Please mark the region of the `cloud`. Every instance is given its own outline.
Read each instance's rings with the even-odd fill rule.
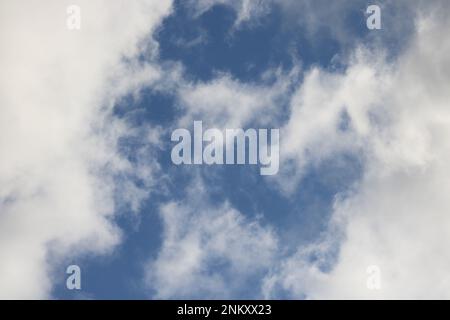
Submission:
[[[158,68],[150,65],[140,65],[135,58],[138,53],[150,48],[154,53],[157,48],[155,43],[146,48],[141,45],[171,8],[171,1],[112,1],[76,1],[81,9],[81,31],[69,31],[66,26],[66,8],[70,3],[66,1],[2,1],[0,5],[1,42],[0,65],[2,72],[0,81],[0,211],[0,298],[49,298],[53,284],[48,257],[51,251],[61,257],[69,255],[74,257],[85,252],[105,253],[120,241],[121,231],[112,223],[116,204],[114,200],[114,175],[129,172],[130,164],[117,152],[118,139],[127,133],[127,126],[111,116],[111,108],[121,96],[137,90],[141,86],[161,77]]]
[[[227,6],[233,9],[236,13],[236,18],[234,24],[234,28],[240,28],[244,23],[248,23],[256,20],[261,17],[265,15],[270,11],[271,3],[270,1],[256,0],[191,0],[189,4],[194,8],[195,15],[198,16],[209,10],[213,7],[217,5],[222,5]]]
[[[180,105],[184,113],[179,121],[180,125],[190,125],[195,120],[201,119],[209,125],[221,128],[241,128],[252,123],[257,123],[262,126],[277,122],[278,117],[283,110],[283,104],[287,104],[289,91],[292,86],[298,80],[299,68],[295,67],[288,74],[278,69],[268,70],[259,81],[252,83],[246,83],[233,78],[228,74],[221,74],[210,81],[193,83],[186,82],[177,92]]]
[[[315,157],[331,156],[340,151],[341,143],[362,154],[365,160],[364,176],[351,193],[337,197],[329,230],[316,243],[298,249],[298,253],[280,263],[279,270],[266,278],[265,294],[270,297],[282,288],[295,297],[318,298],[385,298],[390,299],[449,298],[450,279],[448,273],[450,258],[448,251],[450,225],[448,191],[450,187],[448,176],[450,149],[450,116],[448,107],[450,75],[450,41],[443,30],[448,30],[450,25],[444,13],[449,11],[448,3],[436,1],[417,12],[416,33],[407,49],[391,64],[385,62],[375,68],[372,60],[363,59],[351,65],[344,74],[336,75],[317,70],[310,73],[293,101],[292,123],[296,123],[299,129],[288,126],[289,136],[301,137],[300,142],[287,139],[294,158],[305,159],[306,150]],[[379,266],[381,273],[381,290],[369,290],[366,284],[368,279],[367,268],[372,265]],[[350,120],[351,142],[343,138],[336,128],[341,110],[347,110]],[[327,138],[332,142],[320,143]],[[314,121],[309,128],[308,120]]]
[[[186,125],[198,116],[219,127],[242,127],[251,123],[268,124],[287,110],[273,107],[285,99],[291,99],[288,119],[282,129],[282,164],[279,182],[283,192],[292,192],[301,186],[302,178],[310,166],[344,153],[352,153],[364,161],[363,177],[346,194],[337,194],[329,227],[314,243],[299,245],[297,253],[271,265],[274,270],[266,276],[263,292],[267,297],[277,297],[278,290],[283,290],[298,298],[446,298],[448,290],[446,271],[450,260],[446,253],[448,221],[446,214],[450,205],[446,199],[448,184],[446,177],[449,146],[447,105],[449,76],[448,62],[449,43],[441,31],[449,28],[443,14],[448,8],[446,2],[436,1],[429,4],[418,1],[416,7],[404,2],[394,8],[405,8],[406,17],[400,20],[397,11],[384,10],[388,25],[394,29],[395,36],[406,35],[405,47],[394,58],[385,46],[387,38],[353,47],[342,71],[315,67],[305,71],[302,84],[291,97],[290,89],[298,78],[298,69],[287,75],[278,75],[276,82],[244,83],[227,75],[218,75],[213,81],[181,85],[179,101],[186,113],[179,122]],[[151,264],[149,280],[158,297],[190,297],[189,286],[200,288],[198,293],[213,297],[225,289],[223,278],[209,275],[212,265],[207,257],[214,256],[200,240],[199,234],[210,233],[199,221],[203,216],[203,209],[197,210],[175,203],[169,203],[162,211],[166,230],[177,230],[174,234],[189,234],[188,238],[167,235],[158,258]],[[380,266],[383,290],[368,290],[367,285],[367,268],[372,265]],[[185,216],[196,222],[192,234],[174,225]],[[214,215],[226,215],[230,207],[219,208],[209,205],[207,212],[213,211]],[[184,260],[183,267],[173,271],[175,281],[164,271]],[[321,24],[328,13],[319,9],[320,17],[312,20]],[[309,25],[312,34],[322,27]],[[344,43],[347,39],[334,34],[335,38]]]
[[[199,178],[194,181],[198,185],[191,188],[187,197],[183,202],[168,202],[162,206],[160,212],[164,229],[162,245],[157,257],[149,262],[146,269],[147,284],[155,293],[154,298],[234,298],[251,279],[266,271],[274,263],[277,247],[277,238],[271,228],[263,226],[260,221],[246,217],[227,203],[213,204],[208,197],[207,191]]]
[[[373,117],[383,120],[384,115],[383,100],[383,95],[391,81],[389,76],[391,65],[382,63],[383,51],[371,52],[359,47],[349,62],[350,66],[342,72],[331,72],[315,67],[306,72],[301,87],[294,93],[290,102],[290,117],[282,129],[281,152],[286,169],[282,173],[282,187],[287,191],[293,191],[311,164],[316,165],[338,153],[353,152],[363,149],[368,140],[377,134],[372,122]]]
[[[332,42],[339,45],[341,50],[347,53],[361,42],[391,43],[392,44],[401,40],[406,43],[409,34],[413,32],[415,13],[429,8],[429,1],[418,0],[412,1],[408,0],[390,1],[381,0],[376,3],[382,9],[382,18],[383,30],[390,30],[386,32],[371,33],[366,30],[366,10],[369,5],[366,0],[333,1],[321,0],[312,1],[307,0],[190,0],[189,5],[192,9],[194,18],[219,5],[225,6],[234,10],[236,15],[232,31],[247,26],[257,26],[262,18],[279,11],[283,20],[284,31],[293,30],[307,40],[309,45],[320,47],[325,42]],[[304,43],[299,48],[302,52]]]
[[[292,95],[292,87],[298,83],[300,67],[294,68],[290,74],[271,69],[258,81],[246,83],[221,73],[209,82],[189,82],[180,74],[179,65],[168,71],[156,63],[158,45],[150,36],[171,9],[171,1],[98,1],[79,1],[82,14],[81,31],[68,31],[65,25],[67,1],[13,1],[0,3],[0,66],[3,72],[0,81],[0,272],[0,298],[45,298],[50,296],[53,283],[49,254],[60,258],[88,253],[105,254],[121,241],[121,232],[113,222],[117,208],[125,204],[138,212],[142,200],[155,185],[154,173],[159,167],[141,159],[154,156],[149,145],[137,151],[138,161],[132,165],[119,151],[120,139],[145,133],[150,144],[159,145],[159,135],[154,129],[134,128],[112,115],[112,107],[128,95],[138,96],[144,86],[167,92],[175,89],[182,115],[177,123],[187,128],[195,120],[205,120],[209,126],[236,128],[256,124],[263,126],[286,121],[281,130],[281,173],[278,181],[282,191],[288,194],[301,186],[303,176],[310,166],[344,153],[354,153],[364,160],[364,175],[347,194],[337,194],[328,228],[313,244],[298,244],[297,253],[280,260],[279,252],[292,245],[279,243],[277,233],[260,220],[247,217],[227,202],[215,203],[208,197],[207,186],[197,177],[192,180],[197,183],[182,203],[169,200],[160,209],[164,230],[161,252],[146,265],[146,283],[158,298],[191,298],[194,287],[198,298],[233,298],[240,294],[246,285],[266,275],[262,293],[268,297],[277,297],[278,290],[284,290],[293,297],[320,298],[448,298],[450,257],[447,248],[449,241],[448,161],[450,154],[449,127],[450,42],[444,31],[450,27],[446,14],[450,8],[445,1],[396,2],[394,11],[382,9],[394,37],[407,34],[404,51],[392,59],[380,48],[384,43],[373,38],[375,46],[351,46],[352,52],[342,72],[314,67],[304,72],[301,85]],[[358,1],[333,3],[282,0],[274,2],[283,7],[284,14],[302,12],[300,23],[312,37],[329,27],[332,37],[343,44],[354,43],[344,32],[346,24],[339,14]],[[237,12],[235,27],[266,14],[268,9],[254,1],[225,1],[201,0],[195,4],[199,15],[218,3],[230,6]],[[369,265],[380,266],[382,290],[368,290],[366,270]],[[144,181],[144,190],[133,183],[134,177]],[[145,56],[149,62],[142,62],[138,55]],[[408,33],[412,25],[416,33]]]

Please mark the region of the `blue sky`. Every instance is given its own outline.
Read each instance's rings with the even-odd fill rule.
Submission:
[[[439,31],[448,28],[444,13],[450,9],[444,1],[377,1],[211,0],[167,1],[139,0],[132,6],[121,0],[105,9],[105,1],[81,1],[81,30],[68,30],[59,23],[66,18],[65,4],[50,0],[43,7],[32,5],[39,18],[32,33],[23,32],[26,2],[1,3],[1,11],[10,13],[4,25],[17,36],[14,42],[3,34],[1,40],[9,49],[1,56],[4,65],[13,68],[16,76],[5,82],[4,137],[18,137],[13,145],[1,142],[0,147],[12,150],[0,165],[0,253],[5,264],[0,269],[0,280],[9,291],[0,297],[71,299],[123,299],[230,298],[234,299],[397,298],[446,297],[445,286],[437,288],[450,261],[445,252],[448,201],[445,160],[448,154],[446,102],[450,43]],[[193,121],[202,121],[207,128],[280,128],[280,170],[276,176],[261,176],[258,165],[175,165],[171,159],[171,133],[178,128],[193,129]],[[81,266],[82,290],[66,289],[66,266],[74,264]],[[381,8],[382,30],[368,30],[366,8],[373,3]],[[28,51],[33,37],[41,37],[42,46],[21,68],[15,53]],[[423,260],[436,262],[427,266],[434,274],[424,271]],[[374,277],[380,286],[369,286]]]
[[[233,167],[179,168],[173,165],[168,157],[171,146],[169,132],[164,139],[166,143],[157,158],[172,181],[167,195],[153,195],[145,201],[138,218],[126,212],[117,222],[126,235],[124,241],[110,257],[84,257],[81,261],[85,286],[82,292],[92,298],[107,299],[118,299],[147,298],[153,296],[142,284],[143,265],[147,259],[156,256],[160,247],[163,227],[158,218],[158,208],[164,201],[176,199],[186,201],[183,195],[193,182],[189,172],[199,171],[207,187],[211,186],[210,196],[215,205],[227,200],[239,211],[250,217],[261,216],[263,223],[274,227],[285,245],[283,249],[288,255],[300,243],[312,242],[323,232],[330,217],[335,196],[349,189],[360,176],[363,164],[356,154],[343,154],[338,157],[310,167],[293,194],[287,196],[256,173],[253,168],[237,166]],[[210,81],[220,73],[226,73],[238,81],[259,83],[262,73],[272,68],[292,69],[295,58],[301,61],[304,70],[316,65],[326,68],[333,68],[333,57],[343,52],[347,44],[341,44],[330,34],[332,26],[325,26],[311,39],[301,27],[287,24],[280,7],[275,6],[255,23],[233,29],[237,14],[233,8],[221,4],[215,5],[197,17],[193,17],[188,4],[176,0],[174,4],[174,12],[163,21],[156,34],[159,45],[159,58],[162,63],[180,62],[185,69],[186,75],[191,81]],[[172,92],[159,93],[150,88],[143,90],[138,101],[129,98],[115,106],[118,117],[125,117],[135,125],[171,125],[177,118],[177,106]],[[369,31],[365,26],[366,18],[364,14],[365,2],[360,2],[345,13],[344,22],[347,32],[362,42]],[[261,293],[254,289],[259,286],[264,274],[259,274],[243,285],[232,297],[237,299],[261,298]],[[80,293],[68,291],[62,281],[60,286],[55,288],[55,296],[61,298],[77,298]],[[124,141],[126,156],[133,157],[133,146]],[[70,264],[78,261],[65,261]],[[277,108],[286,107],[280,104]]]

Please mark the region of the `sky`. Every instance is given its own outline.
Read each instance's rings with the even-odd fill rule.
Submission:
[[[0,294],[1,299],[450,299],[450,215],[450,183],[448,158],[450,154],[450,73],[449,2],[445,0],[372,1],[368,0],[172,0],[74,0],[0,0]],[[194,121],[201,121],[206,129],[279,129],[279,170],[275,175],[261,176],[259,165],[175,165],[171,158],[173,131],[182,127],[193,132]],[[81,288],[72,290],[67,285],[67,267],[73,264],[79,267]],[[381,29],[368,29],[369,5],[380,7]],[[73,6],[79,9],[79,27],[73,27]]]

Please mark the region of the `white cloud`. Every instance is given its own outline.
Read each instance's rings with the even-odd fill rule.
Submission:
[[[211,203],[198,177],[196,181],[197,186],[190,189],[188,198],[182,203],[170,202],[161,207],[161,215],[164,225],[164,233],[162,247],[156,259],[151,260],[147,268],[147,285],[154,290],[156,298],[233,298],[250,278],[267,269],[273,264],[276,255],[277,243],[276,237],[270,228],[262,226],[258,220],[250,219],[245,217],[227,203],[217,205]]]
[[[271,3],[270,1],[258,0],[191,0],[189,4],[195,8],[195,15],[200,15],[209,10],[216,5],[224,5],[229,7],[233,9],[236,13],[236,18],[234,24],[234,28],[239,28],[244,23],[252,22],[268,13],[270,9]]]
[[[449,281],[446,272],[450,263],[446,250],[449,221],[446,213],[450,208],[446,195],[449,191],[446,176],[449,147],[448,132],[450,118],[447,109],[449,76],[449,42],[442,31],[450,28],[443,13],[449,11],[445,2],[438,1],[428,4],[417,1],[417,34],[409,40],[405,52],[393,60],[387,60],[384,51],[377,46],[356,48],[344,72],[326,71],[317,67],[305,72],[303,86],[292,96],[290,117],[281,134],[283,166],[293,170],[285,171],[280,180],[284,190],[291,191],[297,187],[308,165],[315,164],[343,152],[350,152],[360,155],[365,162],[363,176],[350,195],[339,195],[328,231],[322,235],[317,243],[300,247],[297,253],[279,264],[278,271],[267,276],[263,293],[272,297],[280,287],[297,297],[320,298],[408,298],[447,297]],[[188,113],[180,122],[186,124],[200,115],[212,125],[223,127],[241,127],[253,121],[269,122],[283,110],[275,108],[280,97],[287,95],[294,75],[279,77],[275,84],[246,84],[222,75],[207,83],[190,84],[180,89],[180,101]],[[197,235],[192,240],[176,246],[175,252],[188,262],[165,292],[163,288],[171,281],[160,282],[154,279],[170,278],[160,272],[172,264],[171,249],[163,249],[154,267],[152,278],[160,296],[189,296],[189,288],[194,282],[201,288],[200,292],[217,293],[221,288],[222,279],[205,275],[203,253]],[[366,285],[368,276],[366,268],[374,264],[381,268],[382,290],[369,290]],[[170,204],[164,211],[195,217],[190,211],[177,204]],[[400,34],[405,32],[406,27],[400,19],[398,23],[390,25]],[[341,127],[344,114],[350,120],[346,129]],[[190,272],[195,275],[184,280],[185,274]],[[391,22],[396,16],[386,12]],[[409,11],[405,19],[416,16]]]
[[[449,215],[450,205],[448,194],[450,187],[448,160],[450,156],[450,115],[448,106],[450,75],[450,41],[444,31],[450,28],[445,12],[449,10],[448,3],[436,1],[420,13],[417,22],[417,34],[407,49],[395,62],[395,66],[373,66],[373,62],[364,59],[352,65],[344,75],[336,75],[314,70],[307,78],[293,103],[292,121],[298,128],[288,125],[288,137],[297,137],[288,140],[294,158],[304,159],[306,149],[316,157],[331,156],[340,150],[340,141],[365,157],[365,171],[362,179],[350,195],[336,201],[330,228],[321,241],[308,247],[299,248],[298,253],[282,262],[279,271],[266,278],[265,292],[269,297],[281,287],[297,297],[322,298],[449,298],[450,286],[450,257],[448,252],[450,223]],[[336,131],[337,117],[344,105],[350,115],[352,141],[347,141]],[[381,290],[369,290],[366,285],[368,277],[367,268],[372,265],[380,266],[381,273]],[[333,264],[334,253],[337,260],[331,271],[324,271],[322,265]],[[320,258],[314,261],[309,258],[313,255]]]
[[[148,65],[136,67],[133,57],[142,50],[141,43],[170,11],[172,1],[76,1],[81,8],[81,31],[69,31],[66,26],[66,9],[71,1],[44,1],[1,1],[0,6],[0,67],[3,71],[0,80],[0,239],[0,298],[44,298],[50,295],[52,284],[51,266],[47,262],[50,247],[60,255],[76,255],[87,251],[99,253],[107,251],[120,240],[120,232],[111,221],[115,204],[113,200],[114,191],[113,174],[129,170],[129,164],[116,153],[117,138],[126,133],[126,126],[110,117],[110,108],[121,95],[138,90],[139,86],[150,83],[160,76],[158,68]]]
[[[267,71],[263,76],[260,82],[250,83],[245,83],[233,78],[227,74],[220,75],[208,82],[190,83],[186,83],[178,92],[180,104],[185,112],[184,116],[179,121],[181,126],[192,125],[192,121],[201,119],[210,126],[214,126],[218,128],[241,128],[250,123],[256,123],[260,125],[267,125],[271,123],[277,122],[275,117],[282,111],[283,103],[287,103],[287,99],[286,94],[297,78],[299,72],[298,68],[294,68],[291,72],[287,74],[277,69]]]
[[[304,80],[301,86],[293,95],[290,105],[290,118],[282,129],[281,152],[285,168],[281,175],[282,187],[287,191],[294,190],[302,176],[311,164],[315,165],[337,153],[352,152],[363,148],[367,142],[376,132],[376,128],[372,128],[371,117],[384,118],[383,95],[390,82],[389,74],[390,66],[380,62],[383,56],[382,52],[378,52],[381,57],[362,49],[357,49],[348,67],[343,73],[333,73],[314,67],[305,73]],[[350,122],[345,124],[347,116]]]
[[[380,53],[358,48],[344,73],[340,73],[314,68],[306,73],[301,87],[292,97],[290,118],[283,129],[281,139],[284,164],[294,163],[293,169],[279,179],[287,191],[298,185],[306,166],[345,151],[358,153],[365,159],[364,176],[350,195],[336,200],[330,228],[317,243],[299,248],[297,253],[278,264],[275,260],[278,244],[276,235],[259,221],[249,219],[226,203],[218,206],[202,201],[206,191],[195,189],[184,203],[169,202],[160,209],[165,231],[160,255],[148,265],[147,281],[158,297],[192,297],[192,287],[200,297],[232,297],[256,271],[265,272],[275,265],[278,269],[266,277],[265,294],[271,297],[278,286],[296,297],[323,298],[448,298],[450,258],[447,250],[449,225],[449,194],[450,114],[448,110],[450,74],[450,42],[444,31],[450,27],[445,15],[449,8],[445,1],[434,1],[431,6],[418,1],[417,34],[404,54],[389,64]],[[153,167],[139,161],[136,169],[119,156],[116,149],[118,138],[130,133],[125,124],[110,116],[111,106],[126,93],[138,94],[143,85],[151,85],[165,73],[157,65],[140,63],[133,57],[144,49],[143,42],[170,11],[171,1],[79,1],[82,11],[82,30],[67,31],[65,22],[67,1],[3,1],[0,5],[0,65],[2,72],[0,79],[0,263],[0,298],[44,298],[50,295],[52,284],[51,267],[47,260],[50,248],[61,256],[89,252],[104,253],[119,242],[121,234],[112,221],[114,211],[114,174],[119,173],[137,175],[152,185]],[[245,84],[224,74],[207,83],[186,83],[176,71],[164,80],[162,87],[179,88],[179,100],[187,114],[179,122],[189,125],[198,115],[210,125],[232,128],[243,127],[249,123],[268,124],[285,110],[278,108],[299,74],[295,68],[292,73],[270,72],[262,83]],[[226,2],[238,11],[236,25],[266,12],[249,1]],[[377,264],[381,270],[382,290],[372,292],[366,288],[367,268]],[[146,193],[122,181],[124,189],[123,197],[136,211]],[[198,1],[200,13],[222,1]],[[344,112],[350,120],[347,130],[340,128]],[[323,12],[311,21],[327,21],[329,13]],[[157,44],[151,41],[149,55],[157,56]],[[345,43],[346,39],[337,28],[334,36]],[[152,143],[158,144],[158,135],[151,131]],[[210,271],[219,264],[222,273]],[[310,31],[322,27],[309,24]],[[336,261],[331,271],[323,271]],[[430,16],[428,9],[438,7]]]

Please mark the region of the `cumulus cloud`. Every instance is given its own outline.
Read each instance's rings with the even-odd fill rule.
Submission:
[[[298,128],[287,126],[288,137],[296,137],[287,141],[293,157],[301,162],[306,160],[305,151],[316,157],[331,156],[340,150],[342,145],[362,154],[365,160],[365,171],[362,179],[350,194],[336,200],[329,229],[316,244],[299,248],[297,253],[280,264],[279,270],[266,278],[265,292],[269,297],[281,287],[296,297],[325,298],[449,298],[449,278],[450,258],[448,252],[450,220],[448,214],[450,203],[447,196],[449,188],[448,161],[450,151],[448,102],[450,98],[448,88],[450,81],[450,41],[443,30],[448,30],[450,26],[445,14],[449,10],[448,3],[436,1],[431,6],[419,12],[416,22],[416,33],[406,51],[399,56],[394,65],[374,65],[372,60],[365,58],[354,63],[341,75],[330,74],[324,71],[313,70],[292,102],[292,121]],[[379,266],[381,285],[380,290],[369,290],[367,268],[372,265]],[[344,109],[350,118],[350,133],[338,132],[339,116]],[[308,120],[314,122],[309,128]],[[344,139],[348,133],[351,139]]]
[[[104,253],[120,241],[120,231],[112,221],[115,206],[114,197],[114,175],[128,171],[131,165],[118,154],[116,146],[119,138],[127,132],[126,125],[111,117],[111,108],[121,96],[137,90],[143,84],[148,84],[161,76],[158,68],[150,65],[136,67],[135,56],[144,49],[140,44],[170,11],[172,1],[76,1],[81,9],[81,31],[69,31],[66,25],[68,1],[2,1],[0,5],[0,66],[3,72],[0,81],[0,210],[0,298],[48,298],[53,284],[48,257],[51,249],[61,257],[65,255],[75,255],[86,252]],[[156,50],[156,43],[149,49]]]

